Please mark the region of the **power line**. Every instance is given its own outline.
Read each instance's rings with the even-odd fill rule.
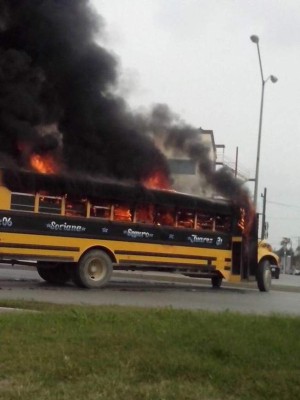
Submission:
[[[267,204],[268,203],[281,206],[289,208],[295,208],[300,210],[300,206],[288,204],[274,201],[267,200]]]
[[[283,217],[279,217],[275,216],[275,217],[268,215],[267,218],[268,220],[272,219],[273,220],[278,220],[291,221],[300,220],[300,216],[299,218],[289,217],[291,218]]]

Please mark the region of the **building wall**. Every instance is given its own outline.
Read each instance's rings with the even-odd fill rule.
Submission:
[[[196,161],[191,160],[187,155],[185,155],[177,151],[175,154],[174,150],[166,149],[160,143],[158,145],[168,159],[173,183],[172,185],[175,190],[182,192],[195,194],[197,195],[210,197],[213,193],[211,188],[207,184],[203,175],[199,172]],[[204,130],[200,128],[199,131],[199,141],[203,146],[207,146],[209,150],[208,153],[209,158],[214,168],[215,168],[217,155],[213,132],[212,130]]]

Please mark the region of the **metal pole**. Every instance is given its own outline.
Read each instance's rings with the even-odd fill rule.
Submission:
[[[262,84],[261,97],[260,111],[259,124],[258,138],[257,151],[256,163],[255,176],[254,198],[254,202],[255,210],[257,207],[258,185],[259,172],[260,156],[261,138],[262,126],[263,114],[264,96],[265,82],[263,72],[261,57],[259,45],[259,42],[256,42],[258,54],[259,62],[261,77]]]
[[[261,98],[260,110],[259,127],[258,136],[257,153],[256,160],[255,177],[254,198],[254,202],[255,210],[257,207],[258,187],[259,175],[260,153],[261,141],[262,125],[263,117],[264,95],[265,86],[266,82],[270,79],[273,83],[277,83],[277,79],[275,76],[271,75],[266,79],[264,79],[261,56],[260,52],[259,43],[259,37],[253,34],[250,38],[252,42],[256,44],[258,53],[259,62],[261,78],[262,83]]]
[[[261,231],[261,239],[262,241],[265,237],[265,232],[266,214],[266,198],[267,190],[268,189],[264,188],[263,201],[262,222]]]
[[[236,153],[235,168],[235,178],[237,177],[238,167],[238,147],[236,147]]]
[[[256,161],[255,178],[254,199],[254,205],[256,209],[257,207],[257,203],[258,185],[259,171],[260,157],[261,139],[262,125],[263,115],[264,95],[265,81],[262,81],[262,85],[261,102],[260,108],[259,129],[258,135],[257,154]]]

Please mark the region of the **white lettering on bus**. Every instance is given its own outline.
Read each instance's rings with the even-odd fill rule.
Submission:
[[[66,223],[68,222],[65,222],[61,224],[56,223],[56,221],[51,221],[53,222],[49,223],[46,225],[48,229],[59,231],[81,232],[82,232],[86,231],[86,227],[84,227],[80,225],[71,225]]]
[[[219,246],[223,243],[223,239],[220,237],[218,237],[216,241],[216,245]]]
[[[154,235],[151,233],[143,231],[135,231],[130,228],[129,229],[124,231],[123,233],[128,236],[130,237],[137,238],[152,238]]]
[[[193,234],[187,238],[191,243],[195,243],[212,244],[213,242],[213,238],[206,237],[195,235],[197,234]]]
[[[11,217],[2,217],[0,220],[0,226],[7,227],[11,227],[13,224]]]

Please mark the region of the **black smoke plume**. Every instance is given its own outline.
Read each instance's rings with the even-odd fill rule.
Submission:
[[[130,111],[124,99],[114,94],[114,89],[118,84],[118,65],[114,56],[95,41],[103,34],[104,20],[92,10],[88,0],[0,0],[0,124],[1,162],[7,165],[14,163],[21,167],[28,167],[28,160],[31,153],[54,155],[67,170],[124,179],[143,180],[160,170],[167,178],[169,173],[166,158],[155,145],[158,140],[165,149],[171,149],[176,154],[185,154],[197,162],[200,172],[206,177],[207,183],[221,194],[236,200],[249,198],[228,169],[216,170],[209,156],[209,150],[203,144],[199,130],[187,124],[169,110],[166,105],[157,105],[148,114],[137,114]]]
[[[148,116],[141,116],[140,123],[142,127],[141,129],[152,134],[154,138],[158,138],[166,150],[171,149],[174,156],[179,155],[179,156],[186,155],[198,165],[199,173],[206,179],[206,186],[227,198],[233,199],[237,203],[241,204],[242,207],[247,208],[251,207],[250,203],[248,190],[242,186],[243,181],[235,178],[233,172],[227,167],[223,167],[217,170],[214,163],[209,155],[210,149],[203,141],[201,137],[201,129],[196,128],[188,124],[177,115],[171,111],[167,105],[163,104],[156,104]]]
[[[103,20],[90,8],[87,0],[0,0],[0,130],[1,152],[11,157],[21,166],[25,167],[31,152],[43,153],[51,152],[61,159],[68,169],[123,178],[140,180],[158,170],[168,173],[166,160],[147,135],[136,130],[134,126],[134,118],[123,99],[112,94],[112,89],[117,83],[118,70],[115,58],[106,50],[95,42],[96,35],[101,35],[103,28]],[[48,131],[52,125],[53,133]]]

